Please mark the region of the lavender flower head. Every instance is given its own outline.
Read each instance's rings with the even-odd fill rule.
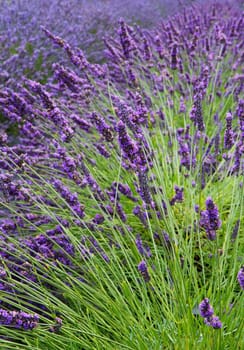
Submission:
[[[128,27],[122,18],[119,22],[120,26],[118,33],[120,37],[120,41],[123,51],[123,53],[126,59],[129,59],[130,55],[130,53],[133,49],[134,48],[134,44],[130,35],[129,36]]]
[[[208,298],[205,298],[199,305],[199,310],[201,317],[206,318],[211,317],[213,315],[214,311],[212,306],[211,306]]]
[[[237,278],[240,286],[243,291],[244,289],[244,266],[242,266],[238,273]]]
[[[0,325],[12,326],[13,327],[18,329],[31,330],[35,328],[38,324],[39,320],[39,316],[36,314],[30,314],[20,311],[9,311],[2,309],[0,309]]]
[[[170,203],[172,206],[175,205],[176,202],[180,202],[179,203],[183,202],[183,190],[184,192],[183,186],[181,189],[179,186],[175,185],[174,187],[175,191],[175,195],[170,201]]]
[[[223,328],[222,327],[222,323],[217,316],[213,316],[209,321],[210,322],[210,326],[211,326],[215,329]]]
[[[139,253],[143,256],[147,257],[145,258],[150,258],[152,255],[151,251],[149,247],[150,246],[145,246],[142,241],[140,234],[137,234],[135,242]]]
[[[113,140],[113,132],[111,127],[105,122],[104,118],[103,118],[97,114],[98,113],[93,112],[90,117],[91,122],[95,125],[100,134],[104,137],[107,142],[112,142]]]
[[[229,111],[226,116],[226,129],[224,135],[224,145],[225,149],[231,149],[234,143],[234,133],[232,129],[232,115]]]
[[[214,203],[211,197],[208,197],[206,201],[206,209],[205,211],[201,211],[200,218],[200,226],[205,229],[208,239],[213,240],[217,239],[216,238],[216,230],[220,228],[221,224],[221,220],[219,218],[219,214],[217,206]]]
[[[130,138],[130,137],[127,133],[125,124],[121,121],[119,121],[117,125],[118,136],[119,144],[123,154],[123,157],[131,162],[131,164],[139,165],[140,158],[138,154],[139,152],[139,148],[136,142]]]
[[[213,316],[213,317],[206,318],[204,319],[204,323],[209,326],[214,328],[215,329],[223,328],[222,327],[222,323],[217,316]]]
[[[177,45],[175,42],[172,47],[171,54],[171,69],[176,70],[177,68]]]
[[[150,275],[149,275],[146,263],[143,259],[138,265],[138,270],[141,274],[143,277],[145,281],[145,282],[149,282],[150,280]]]

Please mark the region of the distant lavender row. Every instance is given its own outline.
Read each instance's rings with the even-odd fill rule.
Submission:
[[[84,50],[88,58],[94,62],[98,62],[104,59],[102,38],[111,34],[120,17],[124,17],[129,23],[136,23],[146,28],[156,24],[162,17],[174,11],[177,5],[177,1],[153,0],[120,1],[116,0],[82,1],[84,0],[58,1],[46,1],[38,0],[30,1],[22,0],[7,1],[5,0],[0,2],[0,41],[1,45],[0,54],[0,60],[2,64],[0,72],[0,82],[6,81],[8,74],[14,79],[22,77],[24,75],[39,80],[45,79],[50,73],[51,65],[56,59],[60,60],[58,52],[52,48],[39,27],[43,25],[66,40],[74,46],[77,46]]]

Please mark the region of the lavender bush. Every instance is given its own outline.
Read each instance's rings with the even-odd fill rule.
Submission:
[[[56,62],[53,66],[55,81],[45,85],[27,78],[20,84],[0,90],[1,113],[18,127],[19,139],[15,145],[3,129],[0,136],[1,268],[0,273],[1,303],[0,318],[2,343],[6,348],[35,349],[207,349],[243,348],[243,238],[244,174],[243,17],[241,6],[237,2],[196,5],[184,9],[152,30],[130,25],[121,17],[117,34],[105,40],[107,61],[103,64],[91,63],[81,50],[44,26],[43,32],[54,46],[59,46],[70,64]]]

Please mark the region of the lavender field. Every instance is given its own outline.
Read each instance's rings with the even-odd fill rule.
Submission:
[[[59,350],[207,350],[244,350],[244,343],[244,102],[244,1],[194,1],[140,0],[131,1],[35,0],[2,0],[0,4],[0,304],[0,349]]]

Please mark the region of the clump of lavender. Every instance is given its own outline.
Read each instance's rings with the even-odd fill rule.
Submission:
[[[94,338],[98,347],[109,349],[124,347],[131,343],[139,348],[164,347],[169,348],[178,343],[185,347],[197,347],[200,341],[191,335],[198,332],[194,318],[182,317],[202,291],[213,290],[217,299],[221,290],[215,286],[228,286],[221,293],[223,303],[232,300],[236,304],[240,302],[238,290],[231,285],[232,279],[229,272],[235,267],[240,255],[243,226],[242,210],[243,188],[239,186],[242,179],[243,150],[242,119],[243,105],[240,86],[241,59],[243,18],[234,7],[221,4],[208,5],[187,8],[150,31],[128,24],[124,19],[120,21],[118,35],[105,40],[108,54],[106,64],[91,63],[79,47],[74,47],[59,30],[44,29],[46,36],[63,51],[74,67],[70,69],[64,61],[53,64],[55,80],[45,85],[33,81],[0,90],[0,110],[9,121],[8,127],[4,128],[0,143],[0,248],[2,309],[12,310],[18,302],[18,308],[37,312],[45,322],[40,322],[40,346],[58,348],[61,340],[65,348],[94,348]],[[220,332],[218,339],[238,348],[241,331],[238,317],[226,322],[227,332]],[[221,328],[221,324],[207,298],[198,306],[205,323],[213,328]],[[15,330],[15,336],[30,347],[37,345],[33,335]],[[5,135],[14,121],[20,136],[15,143]],[[205,210],[199,210],[207,192],[219,200],[215,202],[208,196]],[[242,289],[243,267],[238,274],[238,281]],[[214,244],[199,235],[199,227]],[[7,327],[1,327],[1,335],[9,336]],[[223,220],[223,234],[216,235]],[[208,337],[204,337],[202,345],[208,347]],[[56,323],[45,325],[57,315]],[[162,332],[166,335],[163,346],[161,336]],[[232,233],[233,223],[239,223]],[[225,113],[232,110],[232,116]]]
[[[216,316],[214,316],[214,310],[212,306],[211,306],[208,298],[205,298],[199,305],[199,310],[200,316],[204,318],[204,322],[209,326],[214,327],[212,328],[217,329],[222,328],[222,324],[218,317]]]

